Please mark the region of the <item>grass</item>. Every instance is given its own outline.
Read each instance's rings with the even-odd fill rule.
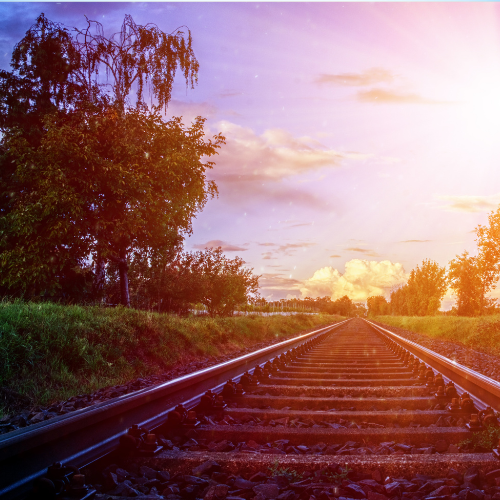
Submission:
[[[290,468],[281,467],[278,458],[274,462],[273,466],[267,468],[270,472],[271,477],[275,477],[280,476],[286,477],[291,483],[299,481],[303,478],[303,475],[299,473],[295,470]]]
[[[347,479],[349,474],[352,470],[348,465],[345,468],[339,467],[337,472],[333,472],[328,470],[324,470],[316,471],[314,474],[318,482],[326,481],[337,485],[341,484],[344,479]],[[304,475],[291,468],[280,467],[280,463],[277,458],[274,462],[273,466],[268,467],[271,477],[282,476],[288,479],[290,483],[297,482],[304,478]]]
[[[275,316],[268,317],[244,316],[225,318],[192,317],[187,318],[122,308],[105,308],[85,306],[67,306],[51,303],[29,303],[15,301],[0,303],[0,387],[28,397],[33,405],[45,405],[79,394],[89,393],[103,387],[122,384],[135,378],[152,375],[197,359],[228,354],[264,341],[284,337],[318,326],[341,320],[340,316],[314,315]]]
[[[441,316],[413,317],[399,316],[379,316],[372,318],[376,321],[387,325],[401,328],[423,334],[436,339],[457,342],[469,347],[485,352],[489,354],[500,355],[500,315],[491,315],[493,316],[473,317]]]
[[[459,446],[471,451],[475,452],[486,451],[490,451],[495,448],[499,445],[500,433],[500,428],[495,426],[488,426],[485,430],[478,432],[473,433],[471,437],[459,443]]]

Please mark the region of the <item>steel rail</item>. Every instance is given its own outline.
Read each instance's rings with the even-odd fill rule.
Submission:
[[[187,401],[194,402],[207,390],[222,385],[226,380],[234,378],[304,342],[335,329],[350,320],[345,320],[237,358],[181,377],[158,385],[137,391],[36,424],[25,429],[20,429],[0,436],[0,498],[7,500],[20,498],[30,490],[32,481],[45,473],[48,466],[55,462],[70,463],[79,467],[84,467],[115,449],[121,436],[134,424],[148,424],[151,429],[161,424],[167,415],[176,405]]]
[[[414,342],[408,340],[370,321],[363,318],[365,322],[379,332],[384,334],[401,345],[428,365],[437,370],[468,392],[496,410],[500,412],[500,383],[480,373],[462,365]]]

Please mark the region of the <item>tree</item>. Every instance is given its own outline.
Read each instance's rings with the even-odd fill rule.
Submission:
[[[446,269],[439,266],[436,262],[426,259],[411,272],[407,284],[397,290],[391,294],[391,307],[393,314],[409,315],[414,316],[424,316],[436,314],[440,307],[441,301],[447,289],[447,284]]]
[[[336,310],[336,306],[329,296],[325,296],[323,297],[317,297],[315,300],[315,309],[319,311],[324,312],[328,314],[335,314]]]
[[[390,310],[390,305],[387,301],[383,296],[371,296],[367,298],[368,315],[373,316],[384,315],[389,314]]]
[[[478,257],[469,256],[467,251],[450,262],[449,266],[448,277],[451,287],[454,291],[457,297],[457,314],[460,316],[475,316],[483,314],[486,307],[493,304],[491,300],[484,297],[488,287],[485,283],[485,273],[482,272],[482,260]]]
[[[96,98],[107,86],[112,88],[106,94],[120,112],[125,111],[128,98],[135,86],[138,107],[144,107],[144,86],[149,87],[149,96],[157,99],[159,108],[166,108],[171,96],[172,85],[178,65],[181,69],[187,86],[189,82],[192,88],[197,80],[198,63],[192,49],[192,38],[189,30],[186,38],[183,31],[177,29],[167,35],[154,24],[136,25],[131,16],[126,15],[120,31],[106,38],[101,23],[87,19],[87,27],[82,30],[75,28],[76,36],[74,43],[80,57],[80,65],[74,73],[75,80],[85,89],[89,102],[96,102]],[[95,257],[96,277],[95,289],[97,293],[101,293],[104,282],[105,255],[98,251]],[[122,279],[126,280],[126,270],[127,264],[122,257]],[[106,79],[110,84],[104,84],[100,76],[104,68]],[[127,293],[126,283],[121,283],[123,293]],[[128,298],[122,296],[122,303],[128,303]]]
[[[440,267],[437,263],[426,258],[422,263],[421,267],[417,266],[411,273],[407,284],[409,297],[409,311],[410,315],[424,316],[436,314],[439,309],[441,302],[447,289],[446,271],[444,267]]]
[[[232,315],[236,305],[245,304],[250,300],[258,296],[258,282],[259,276],[254,276],[251,269],[243,267],[244,261],[240,258],[229,259],[223,255],[222,249],[219,247],[215,249],[207,249],[194,253],[192,265],[201,279],[198,300],[207,307],[210,316],[225,315]]]
[[[43,133],[43,119],[45,115],[69,109],[79,99],[81,88],[70,76],[79,68],[80,57],[72,42],[70,31],[61,24],[51,22],[42,13],[26,33],[25,37],[16,45],[13,51],[11,61],[12,73],[0,69],[0,129],[4,134],[15,128],[21,130],[24,137],[33,145],[39,144]]]
[[[42,14],[30,28],[23,39],[15,46],[11,61],[12,72],[0,70],[0,131],[2,135],[0,142],[0,245],[3,250],[15,251],[19,241],[9,229],[9,216],[22,196],[34,189],[33,180],[29,176],[21,180],[17,174],[16,164],[6,143],[15,134],[23,137],[33,148],[38,146],[44,133],[44,116],[50,113],[64,112],[72,106],[78,97],[78,88],[68,77],[78,64],[78,56],[71,42],[71,36],[68,29],[59,24],[51,22]],[[67,294],[73,298],[75,291],[79,288],[75,283],[87,283],[92,273],[70,254],[66,252],[66,261],[55,272],[60,283],[62,295],[58,298],[64,300]],[[49,261],[62,256],[63,248],[48,248],[44,246],[33,251],[44,254]],[[8,286],[3,285],[2,292],[12,295],[19,295],[23,293],[23,287]],[[32,256],[26,254],[22,263],[29,266]],[[86,290],[86,284],[81,290]],[[69,286],[70,290],[65,290]]]
[[[107,38],[101,23],[87,19],[87,27],[83,29],[73,28],[74,38],[69,27],[48,20],[42,13],[14,49],[11,61],[12,72],[0,71],[0,129],[19,127],[29,135],[34,134],[39,140],[43,127],[43,117],[57,110],[68,110],[76,102],[86,102],[96,105],[101,103],[104,95],[122,111],[126,109],[128,96],[135,91],[137,105],[144,106],[146,95],[156,99],[158,107],[165,108],[170,100],[173,82],[179,66],[188,85],[195,86],[199,64],[193,52],[191,33],[177,29],[167,35],[154,24],[137,25],[130,15],[125,15],[121,30]]]
[[[33,188],[19,197],[3,228],[6,235],[16,238],[16,247],[4,247],[0,257],[2,281],[9,285],[20,282],[40,290],[47,286],[52,290],[57,286],[56,273],[69,257],[83,259],[99,255],[119,265],[122,304],[129,305],[127,272],[129,252],[143,253],[161,251],[178,243],[179,236],[191,232],[191,219],[217,191],[214,182],[206,180],[206,172],[214,163],[200,159],[212,156],[224,140],[219,134],[213,141],[204,141],[203,119],[199,118],[186,130],[178,117],[164,123],[158,112],[134,108],[122,115],[111,105],[103,113],[101,109],[77,111],[62,117],[48,116],[45,123],[46,133],[39,148],[33,148],[21,136],[14,136],[5,143],[16,161],[16,175],[22,180],[31,180]]]
[[[337,314],[341,315],[346,317],[351,315],[355,309],[355,306],[350,298],[346,295],[334,301],[334,309]]]
[[[489,271],[488,282],[493,283],[500,273],[500,206],[496,212],[491,212],[488,217],[488,225],[484,226],[480,225],[476,228],[476,232],[479,252],[484,263],[484,268]]]
[[[389,302],[392,316],[393,315],[405,316],[409,315],[407,299],[408,293],[408,287],[405,285],[391,292],[390,298],[390,302]]]
[[[216,136],[214,143],[203,143],[203,119],[198,119],[190,129],[184,130],[179,119],[172,119],[162,130],[158,109],[167,106],[177,68],[181,68],[187,85],[196,83],[198,64],[193,52],[191,34],[178,30],[166,35],[154,25],[138,26],[126,15],[120,32],[106,38],[100,23],[88,20],[86,30],[75,29],[76,37],[72,38],[67,27],[48,21],[42,14],[14,50],[12,61],[14,72],[0,74],[0,122],[4,135],[0,151],[2,165],[0,213],[1,249],[0,264],[6,273],[2,281],[12,287],[18,284],[34,293],[46,290],[53,294],[62,268],[79,267],[91,256],[94,263],[95,291],[102,291],[106,262],[118,265],[122,304],[129,305],[128,278],[128,257],[135,244],[142,251],[179,241],[179,236],[190,231],[190,219],[216,191],[215,183],[205,181],[204,171],[213,164],[199,162],[202,156],[211,156],[223,141],[222,135]],[[157,172],[170,171],[170,192],[164,185],[155,186]],[[148,115],[144,99],[148,94],[159,105]],[[136,109],[129,107],[128,97],[134,90],[137,97]],[[58,139],[70,149],[67,163]],[[151,134],[161,129],[160,138],[156,141]],[[167,197],[157,203],[152,199],[158,195]],[[160,213],[159,226],[151,221]],[[13,267],[21,263],[24,269],[18,271]],[[107,77],[105,84],[101,76],[104,69]],[[141,165],[139,174],[133,173],[137,165]],[[49,187],[48,182],[54,182],[60,186]],[[138,139],[148,139],[142,146]],[[150,201],[143,206],[144,196]],[[148,227],[139,227],[147,220]]]
[[[173,240],[171,245],[159,251],[151,249],[138,252],[132,250],[129,255],[128,263],[129,267],[128,274],[131,307],[158,312],[173,312],[179,314],[188,312],[190,300],[183,297],[184,292],[190,293],[189,287],[190,279],[186,282],[178,277],[174,266],[185,254],[181,254],[182,246],[182,238],[179,234],[178,241]],[[111,261],[107,267],[106,274],[106,281],[104,290],[106,304],[118,304],[121,300],[120,271],[118,263]],[[171,301],[170,287],[176,297]],[[180,296],[181,300],[176,299]]]
[[[487,297],[488,292],[495,288],[496,282],[500,273],[500,208],[496,212],[489,213],[488,226],[479,225],[476,229],[479,253],[476,257],[470,256],[465,252],[450,262],[450,268],[448,274],[451,286],[457,297],[457,314],[465,316],[475,316],[483,314],[493,307],[496,301]]]
[[[110,98],[120,109],[125,109],[127,98],[135,87],[138,105],[144,105],[144,86],[149,87],[149,95],[157,99],[159,108],[166,108],[171,96],[172,84],[179,65],[187,85],[191,84],[192,89],[197,81],[197,73],[199,66],[193,51],[191,34],[188,29],[187,38],[182,30],[178,29],[169,34],[163,32],[155,24],[137,25],[130,15],[125,15],[121,30],[108,38],[104,36],[103,26],[97,21],[87,20],[87,27],[82,30],[75,28],[76,36],[74,43],[80,57],[80,65],[74,75],[77,82],[88,91],[91,100],[95,88],[111,87]],[[103,84],[100,75],[103,69],[110,84]]]

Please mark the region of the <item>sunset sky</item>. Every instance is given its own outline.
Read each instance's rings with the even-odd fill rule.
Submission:
[[[107,35],[118,30],[125,14],[130,14],[138,24],[155,23],[167,33],[184,24],[192,31],[195,54],[200,64],[199,84],[190,90],[178,76],[167,115],[183,116],[186,124],[197,115],[206,116],[209,135],[221,132],[228,138],[210,175],[219,185],[220,197],[209,202],[194,224],[194,231],[184,246],[189,250],[221,245],[229,256],[239,255],[261,276],[261,294],[269,300],[291,297],[348,295],[357,302],[382,292],[388,297],[391,288],[404,282],[409,271],[428,257],[443,266],[465,249],[475,254],[474,230],[500,202],[500,5],[496,3],[0,3],[0,67],[8,70],[12,49],[42,11],[51,20],[79,27],[85,26],[85,16],[103,23]],[[451,296],[442,304],[448,309],[453,302]]]

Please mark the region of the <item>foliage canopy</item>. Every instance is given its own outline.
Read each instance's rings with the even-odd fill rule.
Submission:
[[[186,130],[178,117],[166,123],[157,112],[133,109],[122,115],[111,105],[103,113],[102,109],[78,111],[60,117],[47,116],[45,126],[47,131],[38,148],[32,147],[24,138],[14,135],[5,143],[16,164],[16,174],[21,181],[30,181],[33,187],[22,194],[4,222],[3,233],[16,239],[16,247],[4,248],[0,258],[2,281],[11,286],[20,280],[26,286],[53,291],[57,283],[57,273],[70,257],[81,262],[90,256],[96,258],[98,253],[108,260],[125,260],[130,249],[140,253],[173,246],[182,234],[191,232],[191,219],[217,191],[214,182],[206,180],[206,172],[214,163],[200,159],[212,156],[223,141],[222,135],[205,142],[203,135],[203,119],[199,118]],[[27,256],[32,258],[29,266],[26,260]]]
[[[191,34],[179,30],[166,34],[153,24],[139,26],[127,15],[119,32],[106,39],[102,24],[87,19],[87,27],[82,30],[74,28],[75,36],[64,26],[50,21],[42,14],[14,49],[11,64],[13,71],[0,73],[0,125],[3,135],[0,147],[0,286],[24,296],[51,295],[59,288],[69,273],[89,275],[89,262],[94,263],[94,282],[101,281],[105,267],[118,266],[123,305],[129,305],[128,270],[131,252],[147,260],[172,255],[172,249],[178,248],[183,236],[191,232],[191,220],[217,192],[215,183],[206,179],[206,170],[212,167],[211,157],[225,140],[220,134],[209,140],[204,139],[203,118],[198,118],[187,129],[178,117],[165,122],[160,114],[170,100],[173,80],[179,67],[187,84],[195,85],[199,66],[193,52]],[[144,101],[147,95],[156,100],[150,112]],[[128,103],[131,94],[136,96],[135,108]]]
[[[79,65],[73,75],[76,82],[87,91],[90,100],[95,89],[111,88],[110,97],[121,109],[125,107],[127,98],[135,88],[137,105],[144,104],[145,86],[149,88],[149,94],[158,100],[158,107],[165,108],[170,100],[173,82],[179,65],[186,83],[193,87],[196,82],[199,65],[192,48],[192,38],[189,29],[186,36],[179,28],[169,34],[165,33],[152,23],[143,26],[136,24],[130,15],[125,15],[121,30],[107,38],[101,23],[87,19],[87,27],[83,29],[75,28],[76,36],[73,42],[79,57]],[[110,84],[103,83],[100,75],[103,69]]]
[[[383,296],[379,295],[380,296],[371,296],[367,298],[368,314],[372,316],[385,315],[390,312],[390,305],[387,301]]]
[[[447,289],[447,284],[446,269],[430,259],[425,259],[421,265],[412,270],[407,283],[403,286],[391,293],[391,305],[392,313],[398,315],[423,316],[436,314]]]

